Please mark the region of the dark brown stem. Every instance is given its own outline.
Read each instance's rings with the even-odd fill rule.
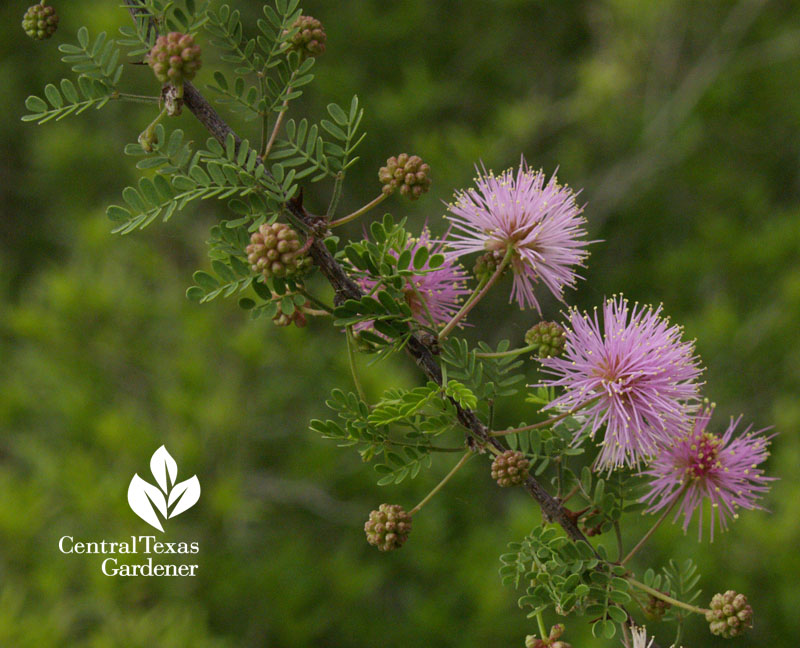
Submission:
[[[334,289],[336,294],[336,303],[341,303],[347,299],[360,299],[363,295],[361,289],[347,274],[321,241],[315,241],[311,248],[310,253],[315,263]],[[530,493],[540,506],[546,519],[558,523],[572,540],[588,542],[567,511],[558,500],[549,494],[535,478],[528,476],[525,482],[525,488]],[[420,339],[417,335],[412,334],[405,348],[426,376],[438,384],[442,385],[442,373],[431,347]],[[463,408],[453,401],[456,408],[459,422],[468,429],[480,446],[489,445],[502,452],[506,449],[502,443],[493,437],[488,429],[472,410]],[[319,217],[309,214],[303,206],[301,195],[287,203],[287,208],[293,216],[314,232],[324,221]]]
[[[309,253],[317,267],[335,291],[335,303],[340,304],[347,299],[359,300],[364,294],[358,285],[351,279],[322,242],[328,226],[324,218],[310,214],[303,206],[303,195],[301,190],[297,196],[287,203],[286,208],[292,216],[314,234]],[[523,485],[540,507],[546,521],[558,523],[573,541],[590,543],[578,527],[566,508],[533,477],[529,475]],[[242,140],[238,136],[192,84],[186,82],[184,90],[184,104],[216,139],[223,144],[229,135],[234,135],[237,150]],[[441,386],[442,374],[431,345],[436,341],[424,342],[414,333],[404,348],[428,378]],[[480,447],[490,446],[501,452],[507,448],[492,435],[473,410],[463,408],[451,399],[456,409],[459,422],[468,430],[472,441]],[[125,0],[133,17],[146,11],[134,5],[136,0]]]

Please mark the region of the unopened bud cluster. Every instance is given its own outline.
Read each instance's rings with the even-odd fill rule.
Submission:
[[[486,282],[493,276],[502,262],[504,256],[503,252],[497,251],[489,251],[479,256],[473,269],[473,273],[476,279],[480,282]]]
[[[510,450],[508,450],[495,457],[491,467],[491,475],[497,482],[500,487],[508,487],[522,484],[526,479],[529,462],[522,452]]]
[[[381,551],[390,551],[400,548],[406,541],[411,530],[412,523],[411,516],[399,505],[381,504],[379,509],[371,512],[369,518],[364,527],[367,539],[370,544],[377,547]]]
[[[293,324],[299,328],[305,327],[307,323],[307,319],[305,313],[300,309],[298,308],[290,315],[280,312],[273,318],[273,322],[276,326],[283,327],[287,327]]]
[[[711,633],[726,638],[732,638],[740,635],[752,627],[753,611],[745,596],[729,589],[724,594],[720,593],[714,595],[709,606],[710,610],[706,614],[706,619],[709,623]]]
[[[22,26],[27,35],[31,38],[37,40],[44,40],[50,38],[56,31],[58,26],[59,18],[54,8],[43,4],[37,4],[28,8],[23,17]]]
[[[193,79],[196,73],[201,66],[201,50],[191,35],[177,32],[172,32],[158,37],[155,44],[147,56],[146,61],[153,71],[158,80],[162,83],[171,83],[176,86],[182,86],[184,82]]]
[[[263,224],[251,236],[251,242],[246,248],[247,258],[254,272],[261,273],[266,280],[275,277],[290,277],[303,272],[309,268],[312,262],[311,258],[305,254],[298,252],[301,247],[297,232],[284,223]]]
[[[419,156],[403,153],[397,156],[393,156],[388,159],[385,166],[379,170],[379,180],[383,184],[382,193],[389,195],[399,189],[400,193],[413,201],[429,190],[431,183],[430,176],[430,166],[422,161]]]
[[[303,57],[315,57],[321,55],[326,50],[326,33],[321,22],[315,18],[301,15],[295,22],[292,27],[297,30],[289,40],[291,49],[297,52]]]
[[[564,626],[561,624],[556,624],[551,629],[548,638],[538,638],[534,635],[527,635],[525,643],[526,648],[572,648],[570,644],[559,640],[564,631]]]
[[[546,358],[560,355],[564,350],[566,343],[566,332],[563,327],[554,322],[543,321],[537,324],[527,331],[525,337],[525,341],[528,346],[534,346],[538,347],[535,352],[541,358]]]
[[[661,620],[666,612],[671,606],[671,604],[661,599],[651,595],[648,599],[647,603],[644,608],[645,614],[649,617],[655,620]]]

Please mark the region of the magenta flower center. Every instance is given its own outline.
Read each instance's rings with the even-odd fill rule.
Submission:
[[[710,471],[720,465],[717,458],[718,451],[721,444],[721,438],[705,431],[704,433],[695,439],[691,446],[692,454],[689,460],[689,464],[686,469],[687,475],[690,479],[701,479],[707,476]]]

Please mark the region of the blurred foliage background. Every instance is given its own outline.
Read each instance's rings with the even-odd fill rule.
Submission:
[[[231,301],[199,306],[183,298],[194,268],[206,267],[206,228],[224,213],[223,203],[209,203],[129,237],[113,237],[103,211],[136,176],[134,161],[121,153],[153,117],[153,107],[116,104],[42,127],[19,122],[25,97],[72,73],[58,58],[57,43],[72,42],[79,25],[113,33],[128,17],[116,2],[56,1],[62,24],[51,42],[29,42],[18,24],[28,3],[15,0],[0,6],[0,83],[5,96],[0,147],[0,647],[410,646],[515,647],[535,628],[497,578],[498,555],[541,520],[534,503],[522,493],[496,489],[481,462],[471,464],[416,518],[413,538],[400,552],[383,556],[365,543],[361,526],[369,511],[384,500],[413,505],[448,468],[444,463],[402,487],[378,488],[372,468],[307,431],[307,420],[326,415],[324,400],[332,386],[349,384],[343,337],[317,321],[301,332],[252,321]],[[800,642],[799,527],[800,387],[800,5],[790,0],[560,0],[410,0],[399,3],[309,0],[303,7],[327,26],[328,49],[315,68],[317,79],[296,110],[319,119],[327,102],[361,97],[368,136],[347,186],[343,209],[356,208],[378,193],[376,171],[389,155],[405,151],[420,154],[434,169],[434,191],[414,205],[392,199],[385,209],[440,230],[443,200],[471,182],[477,161],[498,171],[525,158],[583,191],[591,234],[598,242],[573,303],[589,308],[616,291],[645,302],[659,302],[696,342],[707,368],[707,395],[718,403],[717,425],[733,414],[779,431],[768,470],[778,478],[764,512],[747,513],[711,545],[668,525],[642,553],[638,564],[663,565],[671,556],[696,556],[705,598],[728,587],[746,592],[756,610],[756,629],[736,645],[795,647]],[[97,556],[64,556],[56,550],[59,537],[116,540],[151,531],[126,505],[127,483],[163,442],[178,460],[182,477],[198,474],[204,491],[198,506],[171,523],[169,536],[201,541],[198,578],[107,578],[100,573]],[[518,342],[535,317],[506,304],[502,289],[472,317],[492,338]],[[421,379],[409,360],[399,358],[366,370],[369,392]],[[724,645],[695,617],[682,643],[688,648]],[[575,619],[565,636],[575,647],[620,645],[590,638],[587,625]],[[136,89],[153,94],[149,69],[129,65],[124,74]],[[502,403],[505,422],[520,420],[531,408],[521,398]],[[216,58],[206,46],[198,87],[210,81]],[[188,112],[179,121],[198,143],[206,138]],[[312,210],[325,204],[322,187],[313,187],[305,199]],[[249,21],[257,19],[260,1],[237,2]],[[636,520],[626,533],[633,540],[650,520]],[[649,624],[665,647],[672,630]],[[556,316],[561,307],[549,300],[544,314]]]

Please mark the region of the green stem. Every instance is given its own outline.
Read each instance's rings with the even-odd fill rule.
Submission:
[[[561,498],[562,489],[563,473],[562,458],[566,455],[562,455],[554,459],[556,466],[556,473],[557,483],[556,498],[559,499]]]
[[[366,403],[368,402],[363,389],[359,380],[356,367],[354,343],[352,329],[352,327],[348,327],[346,335],[347,343],[349,364],[354,384],[360,399]]]
[[[429,445],[429,446],[387,439],[382,443],[386,444],[404,447],[408,447],[423,448],[435,452],[451,453],[454,452],[463,452],[464,448],[462,447],[440,447]]]
[[[630,632],[628,628],[627,623],[622,623],[621,626],[623,633],[623,644],[625,648],[630,648],[631,644],[630,643],[631,639]]]
[[[548,639],[549,635],[546,630],[543,617],[541,610],[539,610],[536,614],[537,621],[542,641]]]
[[[683,628],[683,620],[679,619],[677,626],[676,635],[675,639],[672,646],[678,646],[682,636]]]
[[[316,309],[305,307],[302,310],[303,313],[313,316],[318,317],[327,317],[331,315],[330,311],[326,310]]]
[[[496,358],[520,355],[537,349],[539,345],[531,345],[524,347],[501,352],[490,352],[486,353],[476,352],[476,357],[481,358]]]
[[[489,280],[481,283],[473,294],[440,333],[438,338],[441,342],[489,291],[489,290],[500,277],[510,262],[513,251],[513,247],[509,247],[503,259]]]
[[[286,92],[287,96],[282,105],[274,126],[268,141],[261,156],[261,160],[266,160],[272,148],[286,113],[288,112],[288,107],[289,101],[288,96],[291,92],[292,89],[289,85]]]
[[[328,227],[333,228],[345,224],[354,220],[368,211],[375,207],[382,202],[388,197],[388,194],[381,193],[380,195],[359,209],[339,219],[330,222]]]
[[[578,491],[580,488],[580,483],[574,485],[570,490],[560,501],[562,504],[566,504]]]
[[[330,221],[338,206],[342,193],[342,188],[344,176],[344,171],[339,171],[336,175],[334,186],[330,202],[327,210],[326,211],[326,219]]]
[[[640,582],[629,576],[626,576],[627,580],[635,587],[649,594],[654,597],[666,602],[672,605],[698,614],[705,615],[709,610],[691,605],[678,600],[671,597]]]
[[[140,103],[158,103],[160,100],[160,98],[155,96],[139,95],[126,93],[116,92],[113,96],[117,99],[125,101]]]
[[[615,520],[613,524],[615,532],[617,544],[617,559],[619,560],[623,553],[623,543],[620,525],[619,521]]]
[[[269,119],[269,111],[265,110],[262,114],[260,144],[259,151],[262,151],[266,149],[266,145]],[[265,97],[267,93],[264,74],[259,74],[259,85],[262,97]]]
[[[566,412],[541,422],[522,427],[490,433],[493,436],[500,436],[518,433],[551,426],[556,423],[574,414],[580,410],[592,404],[602,397],[599,395],[574,407]]]
[[[144,150],[149,153],[153,150],[153,144],[155,137],[155,129],[157,125],[167,113],[167,109],[165,106],[157,116],[139,136],[138,141]]]
[[[431,492],[408,513],[412,516],[416,513],[431,499],[435,496],[460,469],[473,454],[471,450],[467,450],[460,460],[453,468]]]
[[[664,510],[662,514],[658,519],[620,563],[621,565],[625,565],[644,545],[655,532],[667,517],[671,513],[678,502],[685,489],[685,486],[675,498],[672,504]]]

